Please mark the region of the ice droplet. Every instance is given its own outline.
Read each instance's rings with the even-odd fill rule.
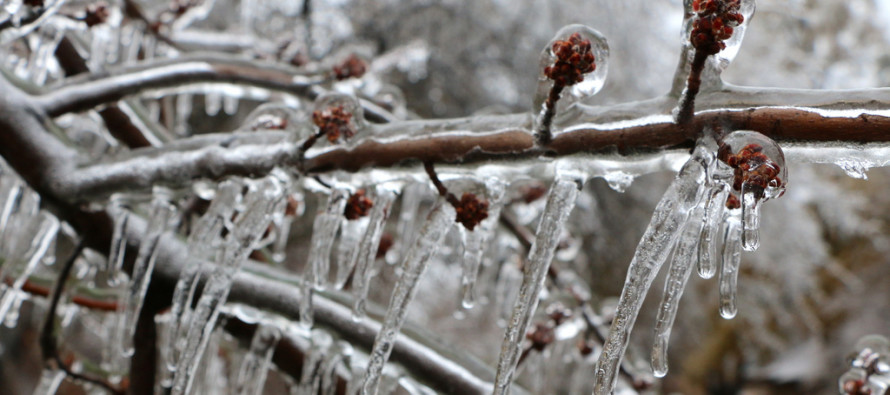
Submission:
[[[721,316],[726,319],[733,319],[737,313],[737,280],[742,248],[742,227],[739,210],[736,209],[728,215],[726,222],[726,230],[724,235],[723,250],[723,256],[720,273],[718,280],[719,286],[719,311]]]
[[[513,313],[505,333],[501,349],[493,393],[498,394],[507,394],[512,382],[521,349],[521,342],[531,322],[546,275],[562,234],[562,229],[575,204],[579,187],[578,183],[573,179],[559,177],[551,188],[534,243],[529,253],[529,257],[524,269],[519,294],[514,304]]]
[[[705,192],[705,168],[701,165],[708,153],[699,146],[677,175],[656,207],[649,225],[640,241],[630,264],[627,276],[618,304],[608,337],[598,360],[595,377],[594,395],[609,395],[615,387],[619,367],[628,343],[630,335],[646,294],[656,276],[682,231],[690,210],[699,203]]]
[[[381,329],[377,334],[369,359],[368,367],[365,373],[361,391],[363,395],[376,395],[384,365],[389,358],[396,338],[406,317],[408,306],[416,294],[418,281],[427,267],[431,258],[435,253],[456,217],[456,210],[441,197],[432,209],[418,235],[415,243],[406,254],[401,267],[401,271],[390,300]]]
[[[655,329],[655,337],[651,355],[651,363],[655,377],[664,377],[668,370],[668,357],[667,353],[672,327],[675,320],[680,301],[694,264],[697,260],[698,245],[703,227],[708,225],[702,220],[707,207],[699,204],[692,212],[683,229],[680,238],[674,251],[661,302],[657,315]]]

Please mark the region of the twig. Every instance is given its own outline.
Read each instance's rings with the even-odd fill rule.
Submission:
[[[54,334],[56,312],[68,278],[76,260],[80,255],[85,247],[83,242],[80,240],[71,255],[62,267],[52,294],[43,327],[41,331],[40,339],[40,343],[44,360],[49,361],[54,361],[59,369],[63,370],[70,378],[99,386],[114,394],[123,394],[123,391],[115,387],[106,381],[101,379],[90,377],[73,371],[60,356]]]
[[[690,66],[690,72],[687,80],[686,89],[683,93],[679,105],[679,110],[676,122],[680,125],[690,125],[694,116],[695,98],[700,90],[701,82],[701,75],[709,55],[706,52],[695,50],[693,60]]]

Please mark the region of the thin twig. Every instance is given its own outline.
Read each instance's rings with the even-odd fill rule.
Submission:
[[[701,75],[709,55],[705,52],[699,50],[695,50],[693,60],[690,67],[690,72],[687,81],[686,88],[680,101],[677,119],[678,124],[687,126],[691,124],[693,119],[695,104],[695,98],[700,90],[701,82]]]
[[[61,297],[63,293],[65,284],[76,261],[85,247],[83,242],[80,240],[71,255],[62,267],[53,291],[40,337],[40,343],[44,360],[49,361],[55,361],[58,368],[64,371],[70,378],[99,386],[114,394],[123,394],[123,391],[115,387],[104,380],[87,376],[73,371],[60,356],[54,334],[55,320],[56,314]]]

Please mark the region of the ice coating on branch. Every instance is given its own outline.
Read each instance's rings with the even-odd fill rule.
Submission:
[[[730,211],[727,216],[724,237],[722,259],[719,278],[718,276],[719,304],[719,311],[721,316],[726,319],[734,318],[738,310],[737,304],[738,274],[742,249],[742,227],[739,210],[735,209]]]
[[[755,11],[755,0],[685,0],[686,13],[687,17],[684,21],[683,38],[687,48],[691,48],[711,54],[715,60],[719,71],[723,70],[732,62],[739,50],[748,24]]]
[[[353,307],[353,318],[357,319],[364,318],[365,310],[371,279],[374,274],[374,265],[386,222],[390,214],[392,205],[396,197],[395,191],[386,187],[379,186],[375,189],[374,198],[374,204],[369,215],[368,226],[358,246],[358,252],[351,267],[341,267],[338,273],[337,286],[341,287],[346,284],[351,271],[353,293],[355,300]]]
[[[145,236],[139,248],[137,257],[135,259],[126,297],[123,302],[121,317],[121,324],[118,328],[118,338],[121,356],[128,356],[133,354],[133,339],[136,329],[136,322],[143,305],[144,300],[151,278],[158,250],[157,248],[160,238],[167,229],[168,225],[176,210],[171,200],[171,192],[162,188],[156,188],[152,198],[150,215]]]
[[[435,253],[456,217],[456,210],[441,197],[433,207],[420,231],[414,244],[406,253],[401,266],[401,272],[392,293],[389,305],[385,314],[381,329],[377,334],[369,359],[368,367],[365,373],[361,391],[362,395],[373,395],[377,393],[383,368],[391,353],[396,338],[406,317],[408,306],[416,294],[418,281],[429,264],[430,259]]]
[[[690,212],[702,199],[705,193],[705,168],[710,154],[705,146],[698,146],[691,157],[682,168],[666,191],[658,204],[630,263],[627,276],[616,310],[609,334],[597,363],[595,374],[594,395],[609,395],[615,387],[619,367],[628,343],[629,337],[645,297],[658,272],[681,234]]]
[[[184,346],[186,332],[189,326],[192,310],[191,305],[197,290],[206,261],[214,261],[217,257],[215,251],[220,250],[223,240],[223,230],[231,228],[231,219],[241,198],[242,183],[234,180],[228,180],[219,184],[214,197],[204,215],[195,222],[187,241],[189,252],[190,264],[184,267],[176,284],[171,304],[171,312],[170,335],[168,339],[167,349],[170,354],[168,361],[168,369],[171,373],[175,371],[180,353]]]
[[[692,211],[683,229],[674,251],[661,302],[658,310],[655,327],[655,337],[651,355],[651,363],[655,377],[664,377],[668,370],[668,356],[667,352],[672,328],[685,287],[693,268],[698,260],[698,249],[702,228],[708,225],[702,221],[705,211],[705,206],[699,204]]]
[[[240,395],[257,395],[262,394],[267,374],[271,364],[271,360],[276,347],[281,337],[281,332],[276,326],[262,323],[257,327],[248,350],[242,362],[235,388],[235,394]]]
[[[551,187],[543,215],[537,229],[536,236],[523,271],[522,283],[513,308],[513,313],[505,333],[498,364],[493,394],[507,394],[512,382],[521,349],[521,343],[531,322],[546,275],[561,237],[564,225],[575,204],[578,194],[579,184],[573,179],[559,176]]]
[[[488,204],[488,217],[481,222],[472,232],[465,227],[459,227],[463,241],[464,249],[462,264],[461,291],[461,306],[466,309],[472,308],[476,302],[476,294],[475,285],[486,248],[497,225],[504,202],[506,187],[505,182],[495,177],[487,181],[485,193]]]
[[[750,251],[756,250],[759,245],[760,202],[779,197],[784,193],[787,180],[787,168],[782,150],[774,141],[760,133],[752,131],[735,131],[723,138],[718,153],[718,158],[733,170],[733,177],[730,183],[732,192],[742,208],[742,237],[745,250]]]
[[[324,206],[324,210],[316,215],[314,222],[307,265],[308,272],[304,277],[302,292],[302,297],[300,301],[300,324],[308,328],[313,325],[312,290],[323,290],[326,285],[330,268],[331,251],[343,217],[343,213],[349,193],[348,189],[341,187],[335,187],[331,192]]]
[[[265,178],[247,183],[249,189],[243,200],[243,209],[234,220],[231,230],[222,246],[221,259],[211,275],[193,312],[187,333],[185,348],[181,355],[172,388],[172,395],[188,394],[196,372],[217,320],[220,307],[226,302],[233,278],[268,228],[273,213],[283,210],[285,188],[280,180],[273,175]]]

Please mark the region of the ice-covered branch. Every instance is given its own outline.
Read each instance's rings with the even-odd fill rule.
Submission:
[[[151,60],[132,66],[120,68],[87,76],[71,78],[37,98],[37,103],[51,116],[58,116],[66,113],[87,110],[98,105],[117,101],[127,96],[154,89],[170,88],[195,83],[226,83],[246,85],[312,98],[319,94],[311,88],[325,80],[325,75],[305,75],[295,68],[275,63],[266,63],[230,56],[212,54],[190,55],[175,59]]]

